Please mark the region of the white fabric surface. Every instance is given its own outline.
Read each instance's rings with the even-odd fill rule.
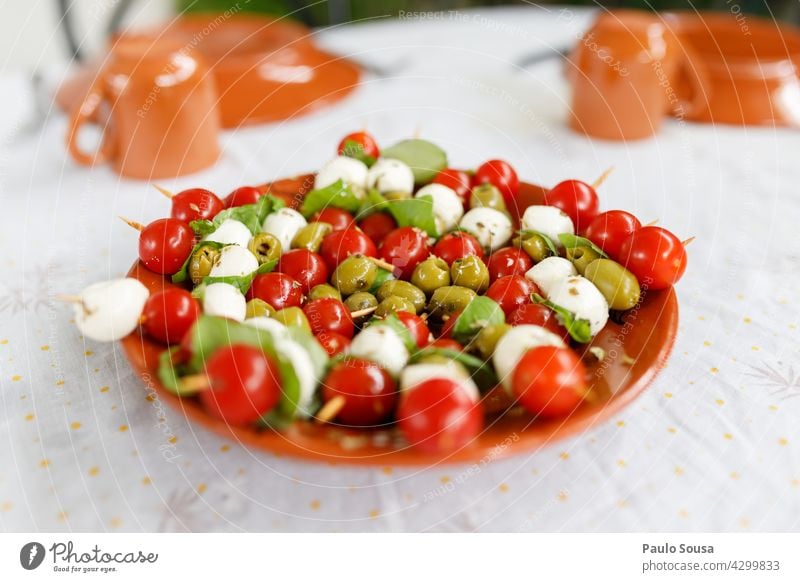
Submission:
[[[396,70],[390,78],[368,78],[352,97],[332,108],[289,122],[225,134],[223,160],[212,170],[161,184],[171,189],[202,185],[223,194],[234,187],[313,169],[331,157],[340,136],[366,126],[384,145],[417,132],[447,148],[454,166],[473,167],[492,156],[510,160],[525,180],[549,185],[570,176],[592,180],[611,164],[617,169],[601,189],[602,207],[631,209],[645,222],[655,219],[683,237],[698,236],[689,249],[690,265],[678,288],[682,319],[672,359],[654,384],[621,415],[597,429],[529,455],[470,466],[369,469],[306,463],[248,450],[186,422],[181,414],[150,400],[115,345],[85,344],[70,321],[69,309],[53,301],[54,294],[73,292],[93,281],[123,274],[136,256],[136,235],[116,218],[117,214],[145,222],[168,213],[167,202],[147,183],[121,180],[104,166],[89,170],[73,165],[64,151],[65,118],[55,112],[38,132],[25,126],[33,100],[24,78],[0,76],[0,183],[5,220],[0,235],[0,524],[4,530],[241,531],[388,531],[796,530],[800,516],[800,309],[800,254],[796,236],[800,207],[800,134],[782,129],[717,127],[668,122],[657,138],[634,144],[596,143],[566,130],[567,90],[555,59],[520,72],[512,60],[539,48],[572,42],[587,23],[586,14],[569,19],[552,9],[520,8],[356,24],[320,34],[329,48]]]

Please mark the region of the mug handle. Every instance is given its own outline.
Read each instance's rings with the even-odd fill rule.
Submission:
[[[112,154],[113,146],[107,132],[104,131],[99,148],[93,152],[87,152],[78,145],[78,134],[82,127],[94,117],[105,98],[103,92],[95,85],[90,90],[80,105],[75,109],[71,115],[67,137],[67,147],[70,154],[76,162],[82,165],[89,166],[106,162]]]
[[[701,61],[690,47],[685,43],[681,43],[684,53],[678,72],[686,79],[688,87],[683,91],[678,92],[678,100],[672,112],[674,114],[682,113],[682,117],[687,118],[693,117],[700,111],[708,107],[710,83],[708,78],[708,74]]]

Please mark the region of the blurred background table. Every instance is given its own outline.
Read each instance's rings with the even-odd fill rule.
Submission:
[[[591,141],[566,130],[566,86],[558,58],[519,68],[522,57],[575,43],[591,16],[577,9],[518,7],[427,13],[327,29],[317,39],[328,49],[372,63],[384,73],[369,75],[354,95],[335,107],[285,123],[249,128],[223,135],[224,157],[211,171],[160,184],[173,190],[199,185],[223,194],[237,186],[311,170],[329,159],[340,136],[364,126],[384,144],[418,133],[446,148],[455,167],[474,167],[487,158],[507,158],[527,181],[550,185],[569,176],[592,180],[610,165],[617,169],[600,190],[603,207],[631,209],[646,222],[656,219],[685,238],[694,235],[687,274],[680,284],[681,325],[673,357],[653,386],[621,416],[573,439],[548,446],[532,455],[475,464],[409,469],[388,466],[372,469],[305,463],[250,451],[187,423],[180,412],[163,408],[136,379],[116,346],[84,342],[54,295],[72,292],[96,280],[123,275],[136,255],[136,235],[115,217],[121,215],[145,222],[168,213],[167,202],[147,183],[121,180],[104,166],[89,171],[71,164],[63,147],[66,119],[52,111],[41,125],[32,123],[36,101],[27,75],[6,72],[0,76],[0,182],[5,220],[0,233],[0,407],[0,524],[4,530],[93,531],[428,531],[795,530],[800,518],[800,312],[800,255],[797,238],[800,135],[790,130],[697,125],[671,121],[656,139],[627,144]]]

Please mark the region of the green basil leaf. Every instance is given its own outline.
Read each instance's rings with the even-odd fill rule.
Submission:
[[[390,327],[399,335],[411,355],[417,351],[416,343],[409,330],[400,320],[396,315],[392,313],[388,317],[382,318],[372,318],[369,323],[369,325],[386,325]]]
[[[428,183],[435,177],[438,172],[447,167],[447,157],[445,152],[433,143],[420,139],[407,139],[381,151],[381,157],[395,159],[403,162],[411,168],[417,185]]]
[[[221,210],[212,220],[198,220],[190,222],[190,226],[198,236],[205,237],[214,232],[225,220],[232,219],[243,223],[250,231],[254,235],[261,231],[261,226],[267,215],[285,206],[284,201],[270,194],[263,194],[256,203]]]
[[[389,201],[380,194],[378,190],[373,188],[368,190],[364,199],[357,213],[357,219],[361,220],[374,213],[387,210],[388,208]]]
[[[316,378],[323,378],[328,365],[329,357],[327,352],[311,332],[304,328],[296,326],[288,326],[287,331],[288,337],[303,347],[308,354],[311,360]]]
[[[229,245],[213,241],[201,241],[195,245],[189,255],[184,262],[180,270],[174,274],[173,274],[171,279],[173,283],[181,283],[187,280],[189,276],[188,273],[188,268],[192,257],[197,250],[202,246],[209,246],[217,250]]]
[[[374,164],[376,160],[374,157],[367,155],[364,151],[363,145],[354,140],[346,140],[342,149],[342,155],[356,159],[361,161],[370,167]]]
[[[182,389],[180,378],[188,373],[187,365],[183,363],[174,363],[175,356],[181,351],[181,346],[173,346],[160,354],[157,375],[163,386],[170,392],[179,396],[189,396],[193,393]]]
[[[575,314],[563,307],[543,298],[540,294],[533,293],[532,300],[549,308],[556,313],[557,319],[567,330],[573,340],[579,343],[587,343],[592,340],[591,327],[589,320],[577,318]]]
[[[330,185],[320,189],[310,191],[305,197],[300,211],[307,218],[327,207],[333,207],[342,209],[352,213],[358,212],[362,205],[362,201],[354,192],[350,186],[345,184],[341,179]]]
[[[240,276],[222,276],[216,277],[208,276],[203,279],[202,284],[207,285],[214,283],[226,283],[234,286],[238,288],[242,294],[246,294],[250,287],[255,277],[261,274],[271,272],[277,264],[277,260],[273,260],[262,264],[254,271],[249,274]]]
[[[495,325],[505,323],[505,316],[503,311],[499,304],[490,298],[485,296],[477,296],[469,303],[458,317],[452,331],[453,338],[463,344],[468,343],[480,330],[489,325]]]
[[[375,294],[382,284],[389,280],[395,279],[393,272],[390,271],[381,267],[378,267],[377,273],[374,281],[372,285],[369,290],[370,293]]]
[[[569,248],[586,247],[590,248],[599,254],[602,258],[609,258],[607,254],[590,240],[586,238],[566,233],[559,234],[559,239],[565,248]]]
[[[410,226],[418,228],[434,238],[440,236],[436,225],[435,216],[433,212],[433,201],[431,197],[423,195],[422,197],[399,200],[395,200],[387,201],[387,209],[397,223],[399,227]]]
[[[518,234],[523,236],[532,234],[538,236],[542,238],[549,251],[551,252],[553,256],[558,256],[559,254],[557,249],[554,243],[550,237],[539,231],[531,229],[523,229],[518,231]]]
[[[409,363],[411,364],[416,363],[425,357],[433,355],[445,357],[455,361],[465,367],[478,387],[483,391],[489,390],[500,383],[494,370],[490,364],[466,352],[443,348],[429,346],[421,349],[410,358]]]

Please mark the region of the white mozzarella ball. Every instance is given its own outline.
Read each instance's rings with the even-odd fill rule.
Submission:
[[[492,358],[496,373],[502,384],[506,389],[510,390],[514,369],[524,353],[533,348],[544,346],[565,347],[565,343],[559,336],[544,328],[536,325],[525,324],[514,327],[502,336],[496,346]]]
[[[393,192],[397,192],[412,193],[414,188],[414,177],[413,172],[408,165],[398,160],[387,158],[380,158],[376,162],[368,171],[366,184],[368,188],[376,188],[380,193]]]
[[[403,369],[400,380],[401,390],[406,391],[414,389],[418,385],[429,380],[440,378],[451,380],[461,385],[473,401],[477,402],[480,398],[479,390],[474,382],[464,368],[454,361],[450,361],[446,363],[423,363],[411,365]]]
[[[559,257],[548,257],[535,265],[525,273],[525,277],[535,283],[545,296],[549,297],[552,289],[566,279],[577,274],[577,271],[573,263],[566,259]]]
[[[241,246],[246,248],[253,233],[241,222],[233,219],[226,219],[218,226],[216,230],[205,237],[204,240],[208,241]]]
[[[275,344],[275,348],[277,352],[288,360],[292,366],[298,379],[300,389],[300,393],[298,405],[298,413],[303,417],[307,417],[311,415],[310,405],[317,387],[320,378],[318,378],[308,352],[298,343],[292,340],[285,338],[276,338]]]
[[[609,306],[604,296],[591,281],[581,276],[572,276],[563,280],[552,289],[548,296],[550,301],[572,312],[579,319],[589,320],[592,337],[600,332],[608,321],[609,313]]]
[[[277,238],[281,244],[282,254],[291,250],[291,242],[300,230],[308,224],[305,218],[298,211],[288,208],[282,208],[266,216],[262,226],[262,231],[271,234]]]
[[[74,303],[74,318],[78,328],[83,335],[95,341],[115,341],[123,338],[135,330],[138,325],[146,301],[149,296],[149,290],[138,280],[131,278],[124,278],[95,283],[79,293],[80,301]]]
[[[226,283],[214,283],[207,286],[204,291],[203,298],[203,310],[205,314],[229,319],[240,322],[244,320],[246,315],[246,301],[244,295],[240,292],[238,288]]]
[[[453,189],[441,184],[429,184],[420,189],[415,196],[417,198],[428,196],[432,199],[433,208],[438,234],[442,235],[456,227],[464,214],[462,201]]]
[[[235,245],[231,245],[222,248],[216,261],[209,272],[209,276],[214,277],[239,276],[247,275],[259,268],[258,259],[245,247]]]
[[[288,332],[286,326],[277,320],[262,316],[258,316],[244,320],[244,324],[267,332],[275,339],[286,337]]]
[[[393,377],[399,376],[409,359],[409,352],[401,337],[388,325],[375,324],[363,330],[355,336],[348,349],[348,353],[353,356],[374,362],[385,368]]]
[[[321,189],[341,180],[348,185],[354,186],[358,189],[363,190],[366,186],[367,181],[368,167],[362,161],[346,156],[338,156],[323,166],[318,172],[315,178],[314,189]]]
[[[474,235],[481,245],[493,251],[505,245],[511,238],[513,229],[510,218],[502,212],[488,207],[479,207],[470,210],[462,217],[458,226]]]
[[[528,229],[537,231],[545,235],[552,240],[557,247],[563,246],[558,237],[559,234],[574,234],[574,226],[570,217],[561,210],[553,206],[539,205],[528,206],[524,213],[521,222],[522,229]]]

